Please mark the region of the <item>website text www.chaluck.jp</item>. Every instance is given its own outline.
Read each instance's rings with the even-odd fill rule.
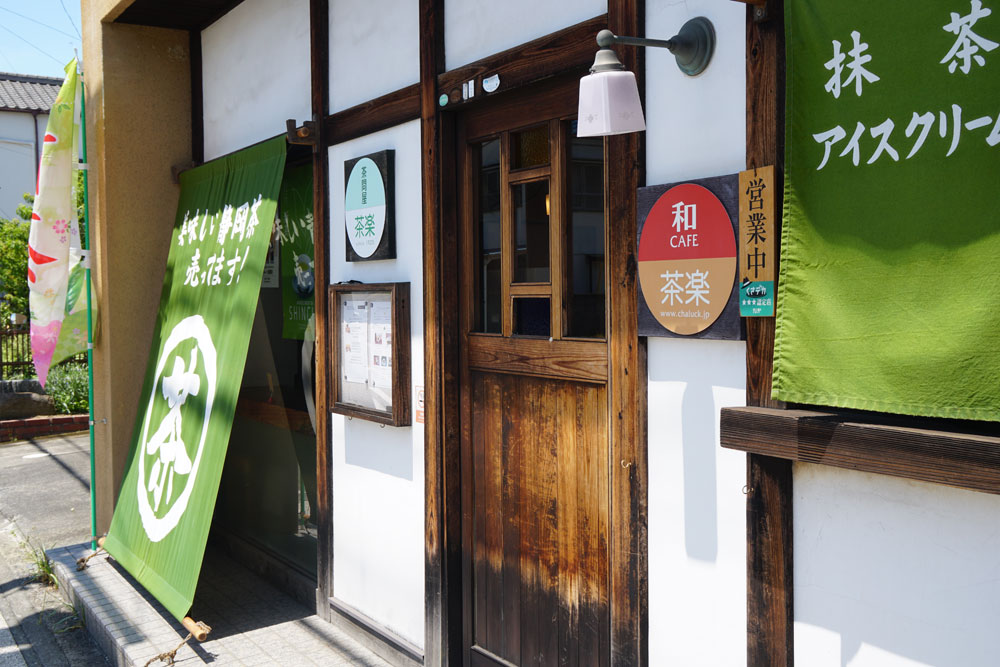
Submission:
[[[659,312],[660,317],[673,318],[675,317],[679,318],[708,319],[712,316],[708,310],[704,311],[700,310],[663,311]]]

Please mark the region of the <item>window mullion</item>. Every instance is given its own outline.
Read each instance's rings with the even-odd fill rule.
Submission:
[[[566,280],[566,272],[564,264],[566,256],[565,245],[566,216],[565,212],[566,158],[566,140],[563,124],[556,118],[550,121],[549,133],[550,139],[550,159],[551,173],[549,181],[549,244],[551,295],[551,335],[553,339],[561,339],[565,330],[564,319],[565,312],[564,299]]]
[[[513,266],[515,246],[514,237],[513,205],[509,180],[510,162],[510,139],[509,132],[503,132],[500,136],[500,181],[501,203],[501,277],[502,305],[501,309],[502,335],[508,337],[512,335],[513,329],[511,286],[513,279]]]

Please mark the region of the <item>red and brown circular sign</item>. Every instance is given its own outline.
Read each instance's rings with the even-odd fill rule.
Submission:
[[[671,332],[688,335],[698,333],[709,327],[721,314],[730,297],[737,266],[735,237],[730,218],[721,201],[705,187],[693,184],[682,184],[672,188],[659,197],[647,217],[639,240],[638,257],[640,284],[645,301],[655,319]]]

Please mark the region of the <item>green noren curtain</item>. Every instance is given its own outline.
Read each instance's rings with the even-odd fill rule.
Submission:
[[[274,218],[286,155],[284,135],[181,174],[181,193],[130,457],[105,548],[179,620],[189,611],[195,591],[222,471]]]
[[[280,247],[280,264],[283,322],[282,334],[284,338],[303,340],[308,323],[314,312],[313,177],[313,170],[311,164],[289,168],[282,186],[279,203]]]
[[[786,401],[927,416],[1000,421],[1000,178],[1000,2],[971,0],[925,3],[900,0],[786,0],[787,80],[785,190],[772,394]]]

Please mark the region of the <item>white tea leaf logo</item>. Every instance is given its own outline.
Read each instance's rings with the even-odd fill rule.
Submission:
[[[139,472],[137,488],[139,512],[145,532],[151,541],[158,542],[168,535],[178,523],[185,511],[193,489],[207,434],[217,383],[217,354],[208,328],[199,314],[184,319],[173,328],[165,343],[155,371],[155,381],[148,400],[143,429],[137,453],[139,457]]]

